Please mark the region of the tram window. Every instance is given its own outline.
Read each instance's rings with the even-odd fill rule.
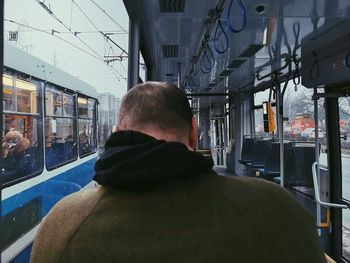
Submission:
[[[314,110],[314,104],[312,99],[313,89],[308,89],[301,85],[296,86],[291,83],[288,84],[284,97],[284,115],[288,120],[284,122],[284,138],[289,139],[293,139],[299,141],[309,141],[314,140],[315,129]]]
[[[79,139],[79,155],[82,157],[94,152],[96,152],[97,141],[96,140],[96,100],[90,98],[79,96],[78,99],[78,109],[79,117],[78,121]]]
[[[285,160],[286,164],[285,169],[285,181],[288,185],[296,188],[301,185],[302,187],[297,189],[306,194],[311,190],[306,188],[313,188],[311,166],[316,160],[315,154],[316,148],[315,140],[316,138],[316,124],[318,124],[319,152],[319,161],[321,168],[321,172],[322,178],[327,178],[328,174],[327,165],[327,154],[326,127],[324,102],[324,98],[318,99],[318,119],[315,121],[314,102],[312,98],[314,91],[313,89],[309,89],[301,85],[295,86],[291,81],[286,89],[284,97],[283,115],[287,120],[284,121],[283,134],[284,139],[298,142],[285,156]],[[290,165],[293,160],[297,165]]]
[[[45,121],[45,139],[46,161],[47,169],[52,169],[74,160],[77,158],[77,136],[75,130],[75,115],[74,104],[75,98],[74,94],[66,92],[51,85],[46,87],[45,94],[45,108],[46,112]]]
[[[342,161],[342,190],[343,188],[342,195],[343,198],[350,201],[350,164],[350,137],[349,139],[350,131],[350,97],[343,97],[338,99],[339,111],[339,116],[340,138],[341,149]],[[349,223],[349,229],[350,227],[350,221]]]
[[[42,124],[40,116],[40,107],[38,102],[38,98],[40,83],[32,80],[21,79],[19,76],[11,75],[11,73],[5,73],[3,77],[4,88],[3,93],[3,100],[4,110],[3,117],[4,123],[2,132],[3,140],[2,145],[3,167],[1,167],[1,172],[0,181],[1,185],[10,185],[38,174],[42,171],[43,163],[42,139]]]

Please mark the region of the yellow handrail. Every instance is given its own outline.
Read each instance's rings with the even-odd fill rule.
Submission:
[[[330,226],[330,208],[327,208],[326,211],[326,222],[321,222],[319,225],[319,227],[326,228]]]
[[[327,262],[328,263],[338,263],[330,257],[325,253],[324,254],[326,258]]]

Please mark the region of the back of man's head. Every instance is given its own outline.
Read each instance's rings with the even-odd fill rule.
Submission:
[[[118,128],[120,130],[133,130],[142,132],[143,131],[151,130],[164,133],[179,135],[186,133],[192,128],[192,112],[185,93],[172,84],[161,82],[147,82],[133,87],[123,98],[120,106]]]

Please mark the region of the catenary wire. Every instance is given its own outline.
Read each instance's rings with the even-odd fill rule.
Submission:
[[[83,40],[78,36],[77,32],[73,32],[68,26],[54,14],[52,10],[47,7],[44,3],[39,0],[35,0],[44,10],[48,12],[51,17],[52,17],[61,24],[69,31],[82,43],[91,51],[97,56],[103,59],[102,57]]]
[[[82,9],[76,2],[77,1],[72,0],[75,5],[84,16],[90,23],[95,29],[96,31],[100,31],[103,37],[105,38],[105,36],[98,28],[95,24],[90,18]],[[125,78],[122,74],[117,71],[115,71],[122,79],[126,79]],[[111,49],[114,55],[115,55],[114,51],[112,47],[108,41],[107,42]],[[108,67],[114,67],[112,66],[107,62],[107,63],[106,63]],[[105,60],[104,60],[103,58],[104,62],[106,62]]]
[[[23,27],[32,29],[34,31],[41,32],[52,36],[57,38],[58,39],[75,48],[90,56],[95,58],[107,65],[107,67],[108,67],[115,76],[119,81],[119,76],[111,69],[110,69],[110,65],[108,65],[105,63],[104,60],[97,56],[91,53],[72,43],[58,36],[57,35],[38,28],[37,28],[17,22],[13,20],[8,19],[4,19],[4,21],[19,25]],[[119,71],[118,73],[120,74]],[[56,30],[55,32],[57,32]]]
[[[101,7],[93,0],[89,0],[99,9],[109,18],[123,31],[126,33],[128,33],[128,31],[123,28],[116,20],[112,17]]]

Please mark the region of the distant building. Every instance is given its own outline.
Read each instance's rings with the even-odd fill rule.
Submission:
[[[117,113],[119,109],[120,99],[109,93],[99,93],[98,98],[100,104],[99,107],[99,144],[101,148],[112,132],[112,127],[116,124],[117,120]]]

